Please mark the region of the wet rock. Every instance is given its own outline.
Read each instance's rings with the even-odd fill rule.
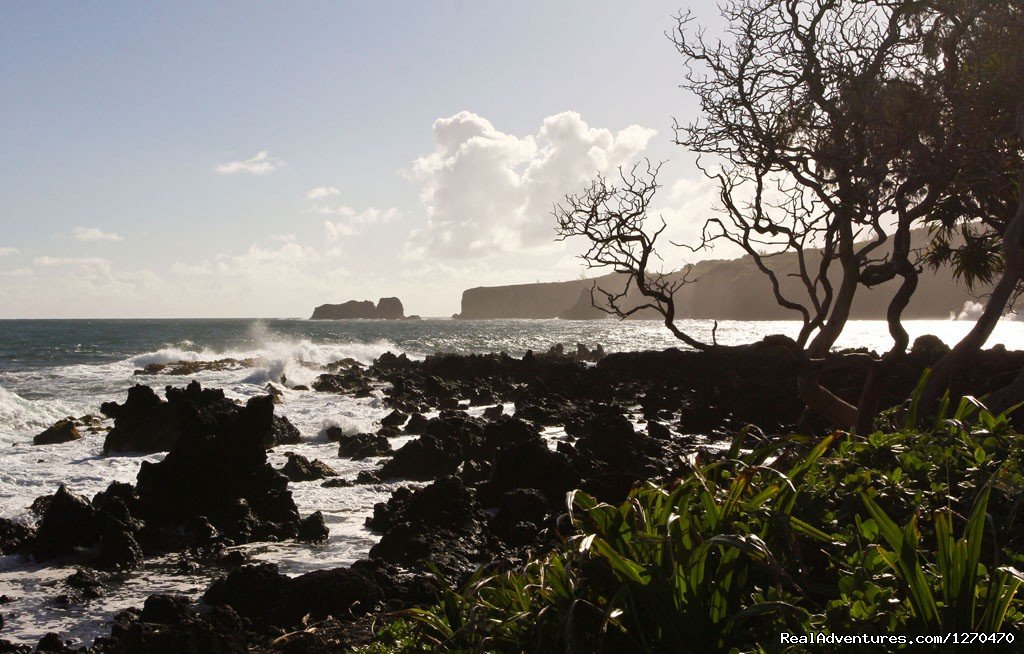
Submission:
[[[62,484],[53,496],[42,518],[33,547],[33,554],[37,560],[42,561],[73,552],[77,547],[92,547],[99,537],[99,529],[94,508],[85,498],[72,493]]]
[[[214,581],[203,596],[204,601],[213,606],[228,605],[240,615],[251,619],[260,618],[274,605],[280,601],[283,596],[289,580],[287,576],[280,574],[276,565],[271,563],[251,564],[231,571],[227,576]]]
[[[216,425],[216,433],[189,430],[184,432],[164,459],[160,463],[142,462],[137,478],[138,511],[135,515],[145,522],[149,534],[183,533],[182,527],[202,516],[219,532],[238,542],[289,538],[295,535],[299,518],[291,493],[287,490],[288,478],[273,469],[267,462],[262,435],[252,424],[267,425],[266,418],[273,409],[268,396],[251,400],[233,419]],[[180,543],[167,542],[165,546],[177,549]]]
[[[96,571],[84,568],[79,568],[71,575],[65,579],[64,583],[73,593],[75,597],[75,602],[79,601],[98,598],[104,596],[107,592],[109,584],[108,578],[104,575]]]
[[[103,530],[100,554],[93,564],[104,569],[131,570],[139,567],[143,564],[144,554],[141,547],[135,538],[135,534],[128,530],[111,525]]]
[[[415,480],[427,480],[455,474],[462,462],[482,453],[482,439],[485,422],[471,417],[462,412],[445,411],[440,416],[427,422],[421,436],[395,451],[394,456],[381,467],[380,478],[401,478]]]
[[[407,369],[414,364],[404,353],[397,355],[390,352],[385,352],[373,362],[373,367],[381,371],[391,371]]]
[[[441,410],[455,410],[460,408],[460,403],[458,399],[454,397],[447,397],[441,399],[436,403],[437,407]]]
[[[73,652],[64,641],[62,641],[59,635],[51,632],[45,635],[38,643],[36,651],[59,654],[69,653]]]
[[[487,559],[491,546],[486,528],[486,518],[470,489],[458,477],[445,477],[417,490],[402,488],[395,490],[388,502],[375,504],[373,516],[367,519],[367,526],[382,533],[381,539],[370,551],[371,558],[405,566],[425,566],[428,561],[447,574],[458,575],[466,572]]]
[[[427,480],[453,474],[457,471],[462,458],[461,451],[450,446],[457,445],[454,441],[433,435],[423,435],[398,449],[390,460],[385,463],[380,472],[380,478],[401,478],[413,480]]]
[[[672,457],[671,442],[654,439],[642,432],[636,432],[631,422],[615,407],[608,406],[600,408],[578,428],[573,461],[583,480],[580,487],[604,502],[620,503],[635,484],[643,480],[654,479],[670,467],[668,462]]]
[[[408,414],[402,412],[402,411],[395,409],[381,420],[382,426],[389,427],[398,427],[405,423],[409,418]]]
[[[535,489],[516,489],[502,494],[497,512],[489,523],[492,530],[511,545],[520,546],[532,543],[546,518],[548,501],[543,493]]]
[[[383,426],[377,430],[376,434],[383,437],[388,438],[392,438],[400,436],[402,432],[398,427],[390,426]]]
[[[647,423],[647,434],[652,438],[663,440],[669,440],[671,437],[671,432],[668,427],[661,423],[652,420]]]
[[[105,569],[129,570],[140,566],[143,559],[143,551],[137,540],[144,524],[132,515],[132,511],[138,508],[138,497],[132,485],[114,482],[104,491],[97,494],[92,503],[97,512],[96,516],[100,532],[100,552],[93,565]]]
[[[381,479],[378,472],[367,470],[363,470],[358,473],[355,481],[356,485],[372,485],[381,483]]]
[[[52,495],[47,495],[38,497],[33,501],[29,508],[30,512],[37,516],[41,517],[46,511],[52,499]]]
[[[342,394],[352,394],[358,396],[371,393],[372,389],[364,372],[357,368],[353,368],[339,373],[326,373],[319,375],[312,385],[313,389],[319,392]]]
[[[511,490],[526,488],[536,489],[542,493],[552,505],[564,504],[566,493],[579,485],[580,475],[575,466],[565,454],[550,450],[544,441],[538,437],[501,450],[498,454],[488,480],[481,488],[481,500],[488,505],[495,505],[502,495]]]
[[[322,620],[330,616],[343,616],[353,613],[364,613],[378,605],[384,598],[381,588],[372,574],[367,574],[356,568],[340,568],[314,571],[292,579],[280,574],[274,564],[260,564],[237,569],[212,584],[204,596],[206,603],[218,607],[229,607],[241,615],[251,620],[284,628],[299,626],[307,615],[312,622]]]
[[[495,420],[502,416],[504,412],[504,406],[500,404],[494,405],[496,406],[491,406],[484,410],[483,415],[484,418],[490,420]]]
[[[175,607],[172,600],[161,600],[152,606],[148,600],[142,612],[132,609],[116,616],[110,639],[97,639],[96,650],[111,654],[199,654],[207,652],[221,654],[247,654],[252,650],[250,641],[253,637],[248,624],[230,607],[217,606],[208,614],[198,615],[192,610]]]
[[[73,418],[64,418],[33,438],[33,444],[37,445],[58,444],[80,439],[81,435],[76,426]]]
[[[279,603],[273,607],[270,616],[271,622],[283,626],[297,625],[308,614],[312,620],[320,620],[330,616],[340,617],[352,613],[364,613],[373,608],[383,600],[383,594],[380,587],[373,578],[349,567],[314,571],[289,580]]]
[[[321,511],[316,511],[299,522],[297,537],[300,541],[317,544],[326,542],[329,537],[329,530],[324,521],[323,515]]]
[[[235,370],[254,367],[260,364],[260,360],[256,358],[237,359],[231,358],[224,358],[212,361],[186,361],[182,360],[172,363],[164,364],[158,363],[148,364],[143,369],[135,370],[134,375],[156,375],[193,376],[201,372]]]
[[[172,625],[186,620],[195,613],[191,606],[191,602],[187,597],[167,594],[150,595],[146,600],[139,618],[144,622],[155,624]]]
[[[339,477],[328,479],[321,484],[321,487],[326,488],[339,488],[350,487],[356,485],[351,480]]]
[[[104,453],[135,452],[153,452],[170,450],[183,435],[203,436],[225,430],[246,428],[267,447],[298,442],[300,438],[298,430],[284,417],[274,415],[274,400],[272,396],[251,397],[243,407],[226,398],[221,389],[204,389],[195,380],[184,388],[166,387],[166,401],[160,399],[150,387],[138,385],[129,390],[125,404],[110,402],[102,404],[101,412],[114,419],[114,427],[108,433],[104,443]]]
[[[21,524],[5,518],[0,518],[0,555],[24,554],[29,552],[37,531],[31,526]]]
[[[293,482],[302,482],[319,480],[329,477],[334,477],[339,474],[332,468],[318,459],[312,461],[301,455],[290,452],[286,453],[288,459],[286,463],[279,471]]]
[[[343,436],[339,442],[338,456],[344,458],[350,458],[357,460],[373,457],[388,456],[392,454],[393,450],[387,436],[363,433],[350,436]]]
[[[404,433],[416,435],[424,433],[428,423],[428,419],[420,413],[413,413],[410,417],[404,428]]]
[[[339,426],[329,426],[324,431],[324,435],[329,442],[339,442],[345,435],[343,429]]]

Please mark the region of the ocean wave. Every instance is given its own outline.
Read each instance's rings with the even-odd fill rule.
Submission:
[[[0,436],[14,436],[45,429],[64,417],[80,414],[80,408],[59,400],[33,400],[24,398],[14,392],[0,386]]]
[[[320,372],[319,367],[344,359],[351,359],[368,364],[385,352],[390,351],[397,354],[403,351],[388,339],[368,342],[314,342],[308,339],[268,339],[255,344],[253,348],[217,350],[205,348],[197,349],[175,345],[136,355],[125,361],[133,368],[142,368],[151,364],[169,364],[181,361],[192,362],[216,361],[222,359],[255,360],[259,363],[243,378],[242,382],[261,385],[286,378],[289,386],[311,383]]]

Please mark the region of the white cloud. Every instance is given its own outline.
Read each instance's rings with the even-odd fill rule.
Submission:
[[[120,241],[124,240],[122,236],[116,233],[110,232],[105,232],[98,228],[75,227],[72,233],[72,238],[81,241],[89,242],[94,241]]]
[[[0,276],[9,277],[27,277],[33,275],[34,271],[30,268],[19,268],[10,270],[0,271]]]
[[[307,194],[307,199],[322,199],[340,195],[340,192],[337,188],[329,186],[322,186],[311,189]]]
[[[497,252],[538,251],[554,239],[552,205],[568,193],[579,191],[598,172],[607,172],[628,163],[644,150],[655,131],[635,125],[616,132],[591,127],[574,111],[546,117],[536,135],[517,136],[500,132],[487,119],[466,111],[434,122],[435,151],[416,160],[407,176],[422,183],[421,199],[426,206],[428,220],[425,228],[413,231],[406,244],[406,255],[411,258],[438,256],[446,258],[468,258],[490,256]]]
[[[314,213],[329,215],[352,216],[356,214],[355,210],[347,206],[343,205],[335,207],[318,205],[313,208]]]
[[[12,247],[0,247],[0,256],[7,256],[16,255],[20,253],[19,249]]]
[[[264,150],[259,152],[253,157],[244,161],[236,161],[220,164],[216,168],[216,173],[226,175],[239,173],[255,175],[264,175],[272,173],[284,165],[283,161],[277,158],[271,157],[268,151]]]
[[[359,212],[349,206],[341,205],[336,207],[317,205],[311,210],[317,214],[342,216],[350,219],[350,222],[362,224],[388,223],[399,215],[399,210],[395,207],[384,209],[372,207]]]
[[[358,213],[349,207],[342,206],[330,211],[324,211],[322,207],[317,209],[317,212],[345,216],[347,220],[337,221],[324,221],[325,237],[328,243],[332,243],[343,237],[355,235],[361,233],[361,226],[376,224],[386,224],[391,222],[399,213],[396,207],[381,209],[372,207]]]
[[[324,235],[328,243],[333,243],[343,237],[357,234],[358,230],[353,226],[345,222],[340,222],[324,221]]]
[[[42,256],[34,259],[33,264],[37,266],[46,267],[69,266],[102,266],[109,265],[109,261],[105,259],[96,257],[60,257]]]
[[[352,217],[352,222],[358,224],[374,224],[378,223],[387,224],[398,215],[398,210],[394,207],[386,209],[380,209],[371,207],[362,212],[357,214]]]

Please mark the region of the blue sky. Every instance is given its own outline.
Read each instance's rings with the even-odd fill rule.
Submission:
[[[577,244],[552,244],[551,201],[582,186],[594,173],[647,156],[671,160],[663,172],[662,210],[677,236],[694,232],[712,197],[683,149],[672,145],[671,119],[691,120],[696,108],[678,87],[682,62],[665,36],[684,4],[660,2],[578,2],[233,2],[203,3],[27,2],[0,5],[0,317],[305,316],[316,303],[399,295],[410,313],[444,316],[457,311],[461,291],[471,286],[574,278],[580,273]],[[697,18],[714,27],[714,15],[700,2]]]

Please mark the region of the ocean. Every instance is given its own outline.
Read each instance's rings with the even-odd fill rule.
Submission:
[[[123,401],[128,387],[139,382],[160,389],[167,385],[185,385],[192,377],[134,374],[150,363],[255,358],[257,366],[194,375],[204,386],[223,388],[229,397],[244,399],[264,392],[268,382],[279,382],[284,375],[289,386],[309,383],[320,373],[315,367],[349,357],[368,363],[387,350],[417,358],[438,351],[464,353],[545,351],[553,345],[601,344],[608,352],[676,347],[680,345],[659,322],[527,320],[461,321],[446,319],[395,321],[313,321],[293,319],[198,320],[0,320],[0,516],[26,522],[33,520],[27,508],[37,496],[52,494],[62,482],[74,492],[90,497],[114,480],[133,482],[141,460],[160,460],[162,455],[102,457],[102,433],[60,445],[33,446],[30,438],[63,417],[98,413],[99,404],[110,400]],[[46,566],[35,566],[18,557],[0,557],[0,593],[14,600],[0,608],[5,621],[1,637],[17,642],[35,642],[49,631],[86,644],[109,630],[109,618],[122,609],[139,605],[150,593],[170,592],[199,597],[211,579],[204,572],[180,572],[173,557],[148,561],[144,568],[100,598],[65,606],[51,601],[75,567],[59,560]],[[387,500],[394,484],[324,489],[316,482],[290,484],[302,516],[321,509],[332,534],[323,546],[289,543],[244,545],[248,554],[277,563],[288,575],[347,564],[365,555],[376,539],[362,524],[376,502]],[[327,427],[340,426],[348,433],[376,431],[377,423],[387,412],[380,390],[363,399],[287,389],[278,410],[300,430],[304,442],[270,452],[275,468],[284,464],[286,450],[322,459],[348,479],[376,465],[374,460],[357,462],[337,458],[337,447],[322,436]],[[774,333],[796,334],[796,322],[720,322],[717,331],[718,343],[748,343]],[[863,347],[884,351],[890,341],[883,321],[851,321],[837,347]],[[933,333],[952,345],[974,323],[950,320],[906,322],[911,337]],[[1024,321],[1001,321],[988,344],[1024,350]],[[682,325],[700,338],[710,339],[711,321],[682,321]],[[406,439],[392,441],[397,449]]]

